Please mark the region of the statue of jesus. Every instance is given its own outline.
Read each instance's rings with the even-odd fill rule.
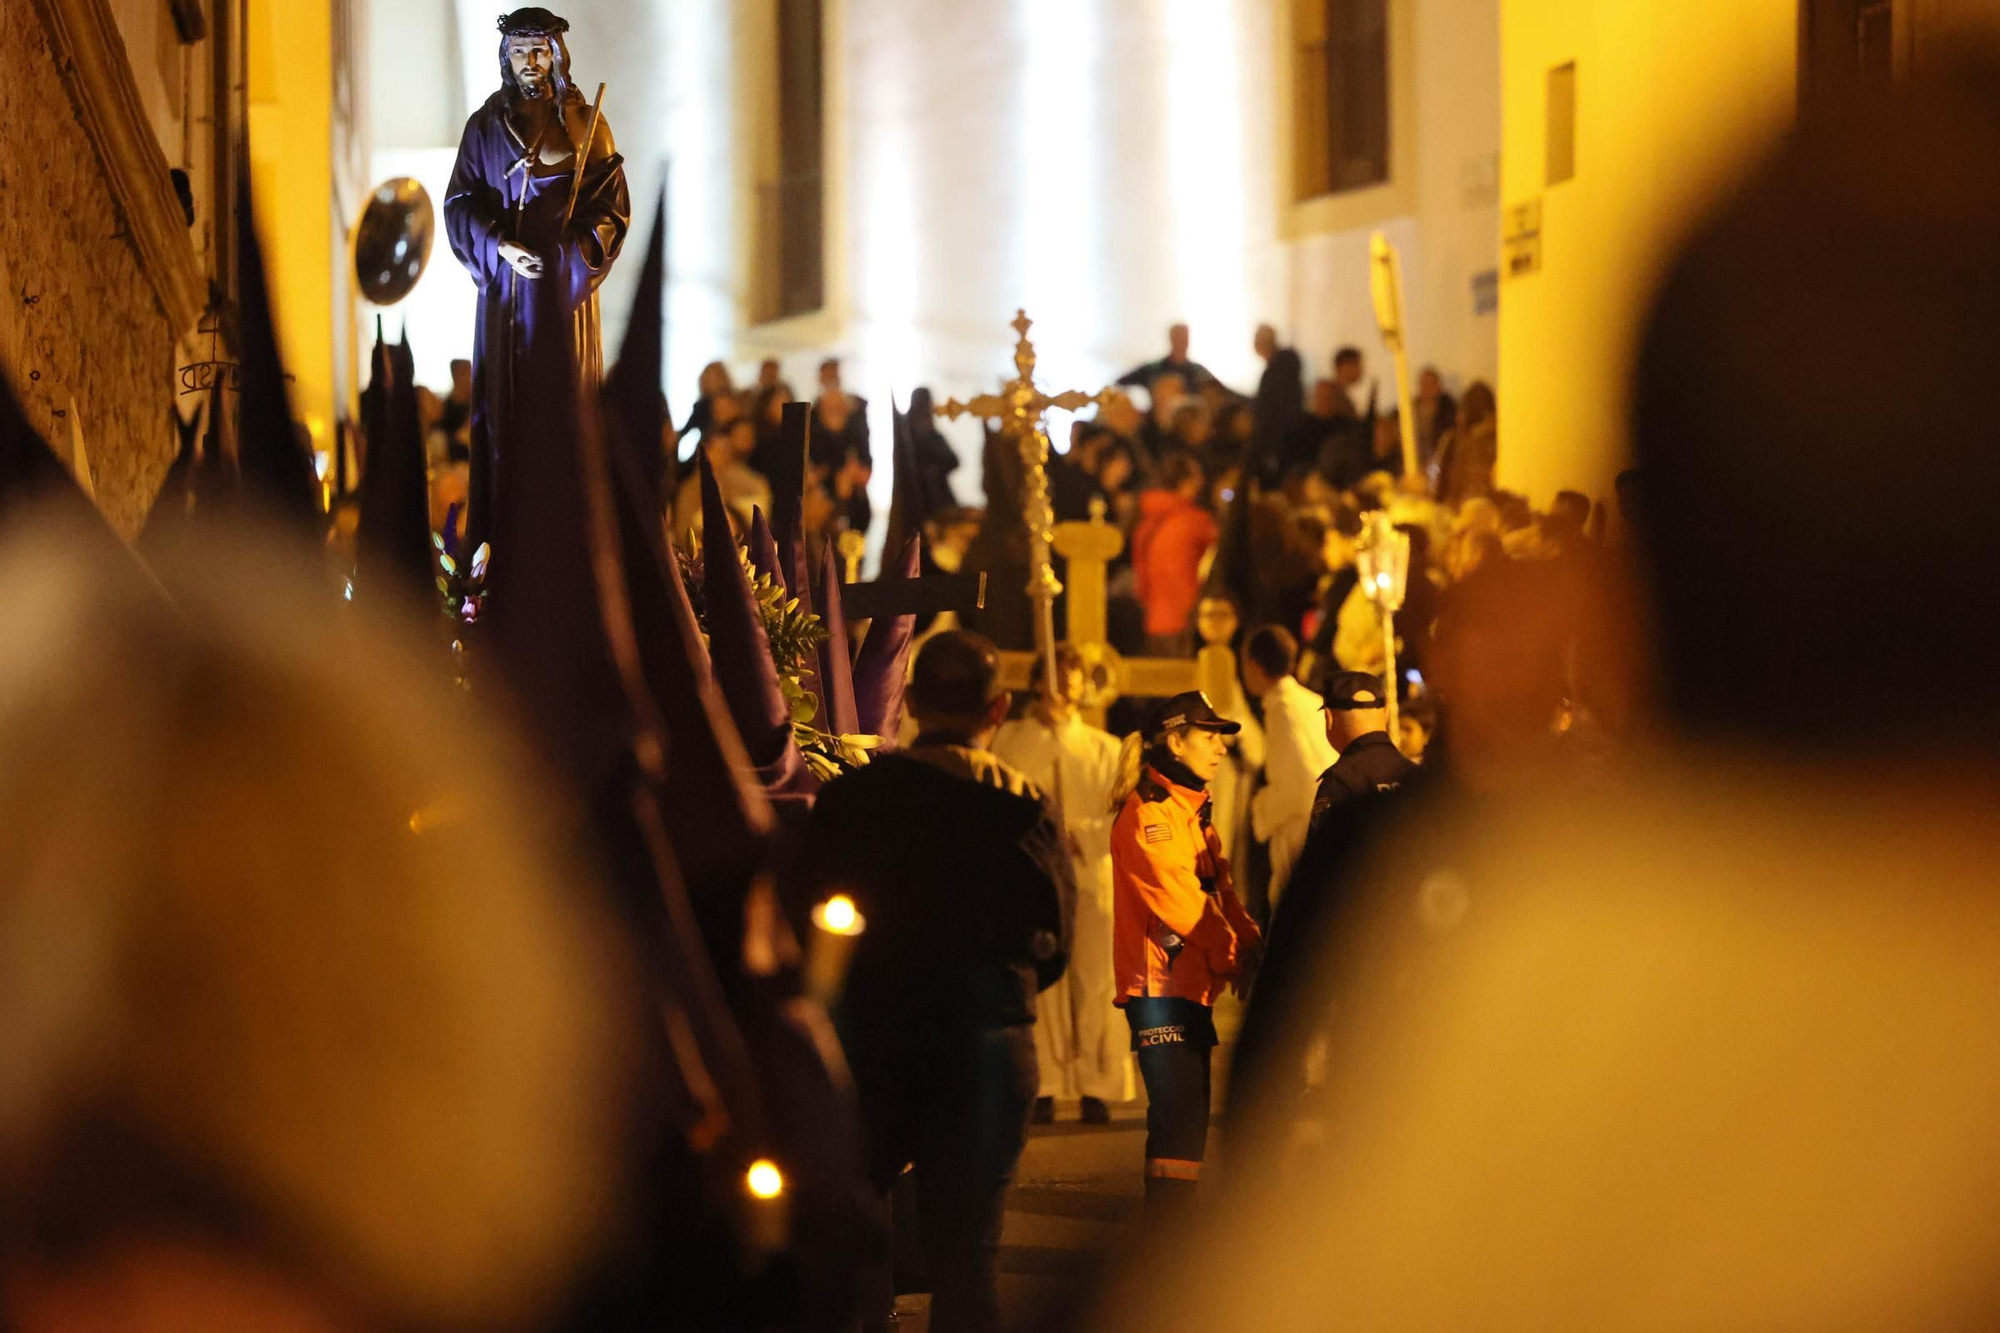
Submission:
[[[496,506],[511,503],[503,478],[509,457],[537,442],[518,438],[520,414],[515,405],[546,389],[566,358],[572,373],[561,377],[593,393],[602,377],[602,337],[596,292],[622,247],[629,226],[630,204],[623,168],[610,131],[572,82],[566,20],[537,6],[517,10],[499,19],[501,87],[469,118],[443,206],[452,250],[481,290],[474,353],[473,443],[467,519],[459,550],[469,552],[492,535]]]

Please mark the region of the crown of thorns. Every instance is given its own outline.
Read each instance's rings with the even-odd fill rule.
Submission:
[[[498,21],[498,32],[506,36],[551,35],[566,33],[570,26],[567,20],[544,8],[532,7],[517,10],[501,16]]]

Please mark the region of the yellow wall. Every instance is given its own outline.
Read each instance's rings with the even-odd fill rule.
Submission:
[[[1739,0],[1691,5],[1684,0],[1502,0],[1502,210],[1541,198],[1541,271],[1508,278],[1504,258],[1499,332],[1500,482],[1540,503],[1565,486],[1608,496],[1610,478],[1624,465],[1626,392],[1634,340],[1660,267],[1704,200],[1794,115],[1798,37],[1797,0]],[[1548,70],[1572,59],[1578,64],[1576,177],[1552,188],[1545,185],[1545,95]]]
[[[313,428],[316,446],[327,447],[335,400],[333,264],[337,261],[332,214],[333,150],[332,0],[248,0],[248,50],[250,145],[253,192],[285,367],[294,380],[290,387],[293,414]]]

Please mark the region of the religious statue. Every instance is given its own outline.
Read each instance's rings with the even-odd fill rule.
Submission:
[[[622,162],[601,112],[603,89],[594,108],[572,82],[566,20],[539,7],[519,9],[499,18],[501,86],[467,121],[444,204],[447,233],[454,253],[481,290],[474,351],[473,444],[467,522],[457,549],[470,552],[493,533],[495,506],[508,503],[503,474],[513,451],[537,445],[520,437],[520,403],[557,381],[594,391],[602,376],[601,326],[596,292],[622,248],[631,207]]]

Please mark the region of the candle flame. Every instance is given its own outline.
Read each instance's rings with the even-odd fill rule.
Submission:
[[[814,908],[813,919],[818,928],[836,935],[859,935],[865,927],[865,923],[854,901],[846,894],[836,894]]]
[[[751,1195],[760,1200],[774,1200],[783,1193],[785,1186],[783,1175],[775,1163],[767,1159],[760,1159],[751,1165],[746,1174],[746,1186]]]

